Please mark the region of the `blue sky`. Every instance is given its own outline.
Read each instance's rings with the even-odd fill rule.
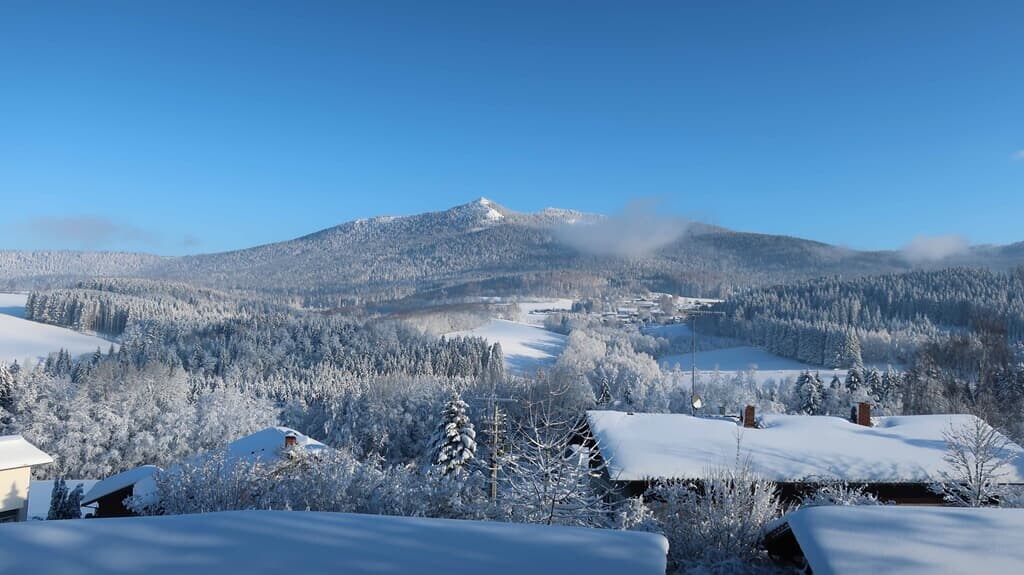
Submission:
[[[553,206],[609,213],[637,198],[657,198],[662,210],[742,230],[789,234],[860,248],[899,247],[919,235],[961,234],[976,244],[1024,241],[1019,221],[1024,209],[1024,1],[697,2],[338,2],[110,2],[5,0],[0,12],[0,248],[86,248],[139,250],[169,254],[216,251],[287,239],[359,217],[444,209],[482,195],[523,212]]]

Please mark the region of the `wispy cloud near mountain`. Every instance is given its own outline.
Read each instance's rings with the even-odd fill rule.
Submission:
[[[940,261],[955,256],[966,254],[969,249],[969,244],[966,238],[958,235],[943,235],[939,236],[917,236],[900,251],[906,259],[912,263],[930,263]]]
[[[556,229],[556,235],[561,242],[583,253],[606,256],[635,257],[647,255],[679,239],[685,232],[690,222],[682,218],[658,213],[655,202],[646,200],[630,202],[621,213],[590,223],[565,224]]]

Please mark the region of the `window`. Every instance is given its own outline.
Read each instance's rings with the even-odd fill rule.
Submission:
[[[5,523],[10,523],[18,521],[20,511],[18,508],[13,510],[0,512],[0,524]]]

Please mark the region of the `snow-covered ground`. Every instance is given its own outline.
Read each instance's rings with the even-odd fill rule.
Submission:
[[[786,518],[815,575],[851,575],[867,573],[942,574],[1020,573],[1024,565],[1024,548],[1021,544],[1021,535],[1024,531],[1024,509],[915,507],[901,506],[825,506],[800,509]]]
[[[38,323],[23,319],[24,307],[27,298],[26,294],[0,294],[0,361],[10,362],[15,360],[22,362],[46,357],[49,353],[65,349],[73,356],[94,352],[98,348],[105,351],[112,345],[110,341],[97,336],[78,332],[65,328]]]
[[[566,345],[566,337],[535,325],[498,319],[494,319],[480,327],[470,330],[451,333],[449,336],[470,336],[481,337],[491,343],[501,343],[506,369],[513,373],[522,374],[532,373],[541,367],[553,364]]]
[[[28,515],[29,519],[45,519],[49,510],[54,480],[31,480],[29,493],[28,510]],[[79,480],[67,479],[66,484],[69,491],[74,489],[78,484],[82,484],[83,488],[83,494],[88,492],[92,487],[98,483],[98,480]],[[83,516],[93,510],[83,507],[82,510]]]
[[[760,383],[772,379],[777,381],[786,380],[795,380],[802,372],[807,370],[819,372],[823,378],[832,374],[835,370],[819,366],[811,365],[773,354],[761,348],[750,346],[738,346],[711,350],[700,351],[696,352],[696,364],[699,376],[704,379],[718,372],[724,377],[730,377],[736,373],[744,371],[755,370],[755,382]],[[646,327],[644,333],[652,336],[670,338],[690,338],[690,328],[686,323]],[[657,359],[663,370],[671,370],[677,366],[688,375],[693,361],[690,352],[663,356]],[[698,342],[702,341],[698,332]],[[838,370],[844,374],[846,370]]]
[[[421,574],[562,575],[581,572],[590,575],[664,575],[668,542],[660,535],[627,531],[487,522],[293,511],[239,511],[190,515],[17,523],[0,527],[0,573],[63,573],[85,575],[102,573],[189,574],[223,575],[231,573],[266,574],[291,573],[314,574],[344,573],[349,575],[417,573]]]

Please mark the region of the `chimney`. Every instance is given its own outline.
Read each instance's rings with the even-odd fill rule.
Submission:
[[[871,419],[871,407],[870,403],[864,402],[859,402],[852,410],[852,421],[858,425],[870,427],[872,426]]]
[[[756,428],[756,417],[755,406],[747,405],[744,409],[742,420],[744,428]]]
[[[285,435],[284,441],[284,445],[286,448],[293,447],[297,445],[297,437],[294,432],[290,432]]]

